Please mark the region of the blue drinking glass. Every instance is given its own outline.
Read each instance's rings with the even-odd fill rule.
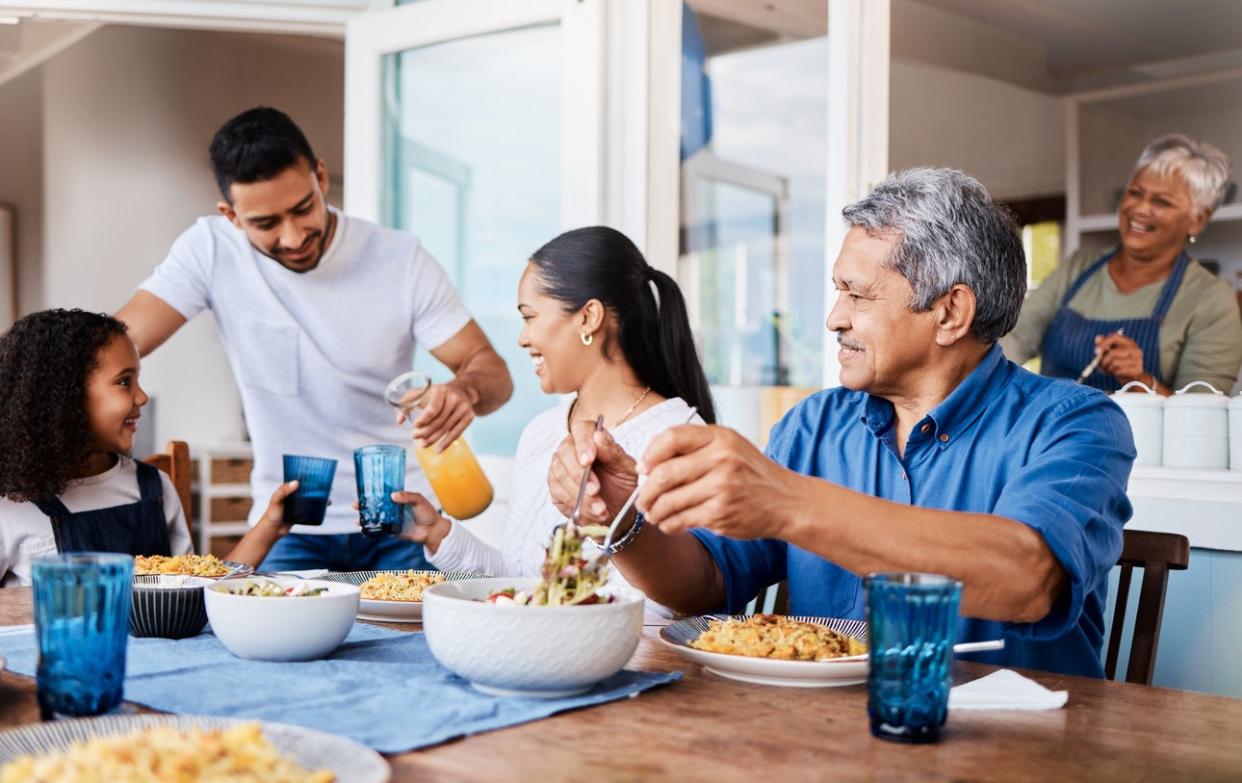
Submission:
[[[391,445],[369,445],[354,450],[354,457],[361,529],[364,536],[378,538],[399,534],[411,512],[410,505],[395,503],[390,494],[404,489],[406,457],[406,451],[403,447]]]
[[[962,583],[941,575],[910,573],[870,574],[865,580],[870,641],[868,684],[868,711],[873,736],[890,740],[919,743],[936,741],[946,720],[954,642]]]
[[[332,459],[295,455],[283,455],[284,482],[299,480],[299,488],[283,501],[284,522],[305,525],[322,525],[331,492],[337,461]]]
[[[108,712],[122,703],[125,672],[134,559],[127,554],[82,552],[38,557],[32,561],[33,602],[39,655],[37,670],[37,697],[43,719],[48,720],[58,716],[89,716]]]

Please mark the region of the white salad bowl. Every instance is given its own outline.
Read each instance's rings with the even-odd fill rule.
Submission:
[[[325,588],[325,592],[315,596],[264,597],[229,593],[250,579],[236,579],[219,582],[203,590],[210,628],[227,650],[239,658],[270,661],[295,661],[321,658],[335,650],[349,633],[357,615],[360,592],[358,587],[342,583],[317,580],[268,579],[283,585],[298,584],[316,588]]]
[[[572,606],[495,605],[484,600],[493,592],[510,587],[530,592],[537,579],[499,577],[440,583],[424,591],[423,625],[430,651],[441,665],[470,682],[475,689],[494,695],[552,698],[581,693],[620,670],[636,650],[642,630],[644,596],[631,589],[610,591],[620,599],[613,603]]]

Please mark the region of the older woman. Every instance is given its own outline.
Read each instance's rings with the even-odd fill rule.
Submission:
[[[1118,210],[1120,245],[1097,258],[1081,251],[1071,256],[1026,301],[1016,328],[1001,343],[1008,357],[1020,363],[1040,354],[1043,374],[1076,379],[1098,355],[1101,361],[1084,382],[1108,392],[1136,379],[1166,395],[1190,382],[1201,379],[1227,392],[1242,363],[1242,321],[1232,288],[1189,257],[1185,244],[1194,244],[1222,199],[1230,176],[1230,161],[1218,148],[1178,133],[1155,140],[1140,155]]]

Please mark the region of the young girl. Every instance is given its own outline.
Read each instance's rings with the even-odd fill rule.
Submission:
[[[168,555],[192,553],[191,540],[179,498],[169,478],[153,467],[129,457],[141,412],[148,399],[138,382],[139,357],[124,324],[106,315],[59,309],[35,313],[20,320],[0,338],[0,387],[5,391],[0,407],[0,586],[29,585],[32,558],[42,554],[77,551],[106,551],[142,555]],[[229,559],[256,565],[290,526],[282,524],[281,499],[296,489],[296,481],[278,487],[263,518],[228,555]]]
[[[672,277],[650,266],[635,245],[621,233],[603,226],[575,229],[557,237],[535,252],[519,282],[517,310],[525,323],[518,343],[529,352],[543,392],[567,395],[559,405],[535,417],[521,434],[516,454],[514,484],[500,550],[474,537],[461,523],[438,514],[425,498],[415,493],[397,493],[394,497],[413,506],[415,523],[402,536],[423,543],[430,562],[442,570],[466,570],[497,576],[538,576],[552,530],[566,520],[549,496],[548,472],[555,449],[567,435],[569,419],[593,421],[602,414],[605,431],[629,454],[639,457],[655,435],[693,419],[695,423],[714,423],[714,408],[696,350],[682,294]],[[614,570],[612,580],[624,582]]]

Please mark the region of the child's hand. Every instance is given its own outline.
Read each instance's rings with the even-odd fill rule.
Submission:
[[[270,498],[268,506],[256,526],[261,527],[279,538],[287,534],[291,528],[293,524],[286,524],[283,519],[283,500],[297,490],[300,484],[296,479],[279,485]]]

